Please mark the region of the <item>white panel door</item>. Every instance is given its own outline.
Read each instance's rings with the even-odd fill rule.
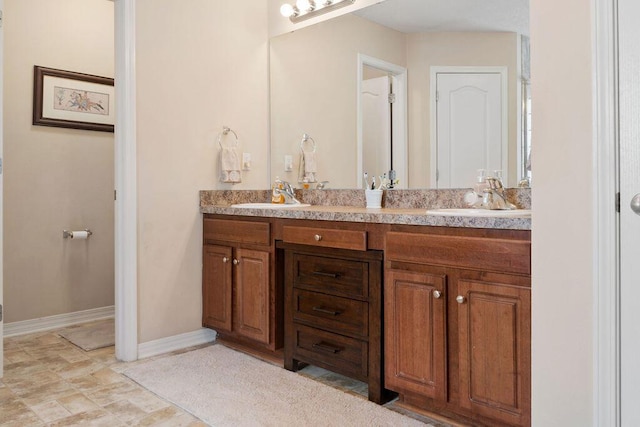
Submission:
[[[640,2],[636,0],[619,0],[619,70],[620,140],[620,243],[621,281],[620,295],[621,365],[621,426],[640,426],[640,347],[640,261],[640,215],[632,210],[631,202],[635,195],[640,193],[640,25]]]
[[[503,109],[502,78],[501,73],[438,73],[436,79],[436,114],[437,188],[470,188],[475,183],[478,169],[485,169],[491,174],[496,170],[503,170],[503,176],[507,177],[507,171],[503,169],[503,155],[506,159],[507,153],[503,153]]]
[[[389,100],[389,78],[385,76],[362,81],[362,91],[361,98],[362,102],[363,162],[363,171],[368,172],[370,176],[377,176],[387,172],[391,169],[390,151],[391,147],[391,114]]]

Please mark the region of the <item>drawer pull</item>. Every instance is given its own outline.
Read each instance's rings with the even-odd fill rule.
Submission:
[[[314,237],[315,240],[319,242],[320,241],[322,240],[322,236],[318,234],[317,233]]]
[[[339,274],[335,273],[331,273],[318,271],[314,271],[312,274],[317,276],[330,277],[335,279],[339,277]]]
[[[337,316],[341,314],[341,312],[337,310],[326,309],[321,307],[313,307],[312,310],[318,312],[326,314],[331,314],[329,315]]]
[[[335,354],[339,353],[342,349],[323,342],[319,342],[312,345],[313,349],[324,351],[330,353]]]

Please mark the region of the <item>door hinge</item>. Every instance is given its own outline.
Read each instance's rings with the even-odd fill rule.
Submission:
[[[3,306],[4,305],[0,304],[0,322],[2,322],[3,318]]]
[[[440,101],[439,100],[439,91],[436,91],[435,98],[436,102]]]
[[[114,201],[117,200],[117,190],[114,190]]]
[[[395,93],[389,93],[388,97],[388,101],[391,105],[392,104],[396,102],[396,97]]]
[[[3,160],[4,159],[0,158],[0,175],[2,175],[3,171]]]
[[[615,198],[615,208],[617,213],[620,213],[620,201],[621,195],[620,197],[620,192],[617,192]]]
[[[4,11],[0,10],[0,29],[3,25],[3,12]]]

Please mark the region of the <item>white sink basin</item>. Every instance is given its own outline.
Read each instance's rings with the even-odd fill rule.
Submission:
[[[307,207],[311,205],[302,203],[300,204],[280,204],[264,202],[265,203],[247,203],[233,204],[229,207],[236,208],[259,209],[287,209],[299,207]]]
[[[489,217],[512,218],[531,218],[531,210],[527,209],[503,210],[474,209],[466,208],[444,208],[442,209],[435,209],[427,210],[426,213],[430,215],[451,216]]]

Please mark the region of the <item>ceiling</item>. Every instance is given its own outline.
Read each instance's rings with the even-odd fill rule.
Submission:
[[[353,13],[364,18],[405,33],[445,31],[506,31],[529,35],[529,0],[388,0],[359,10]]]

